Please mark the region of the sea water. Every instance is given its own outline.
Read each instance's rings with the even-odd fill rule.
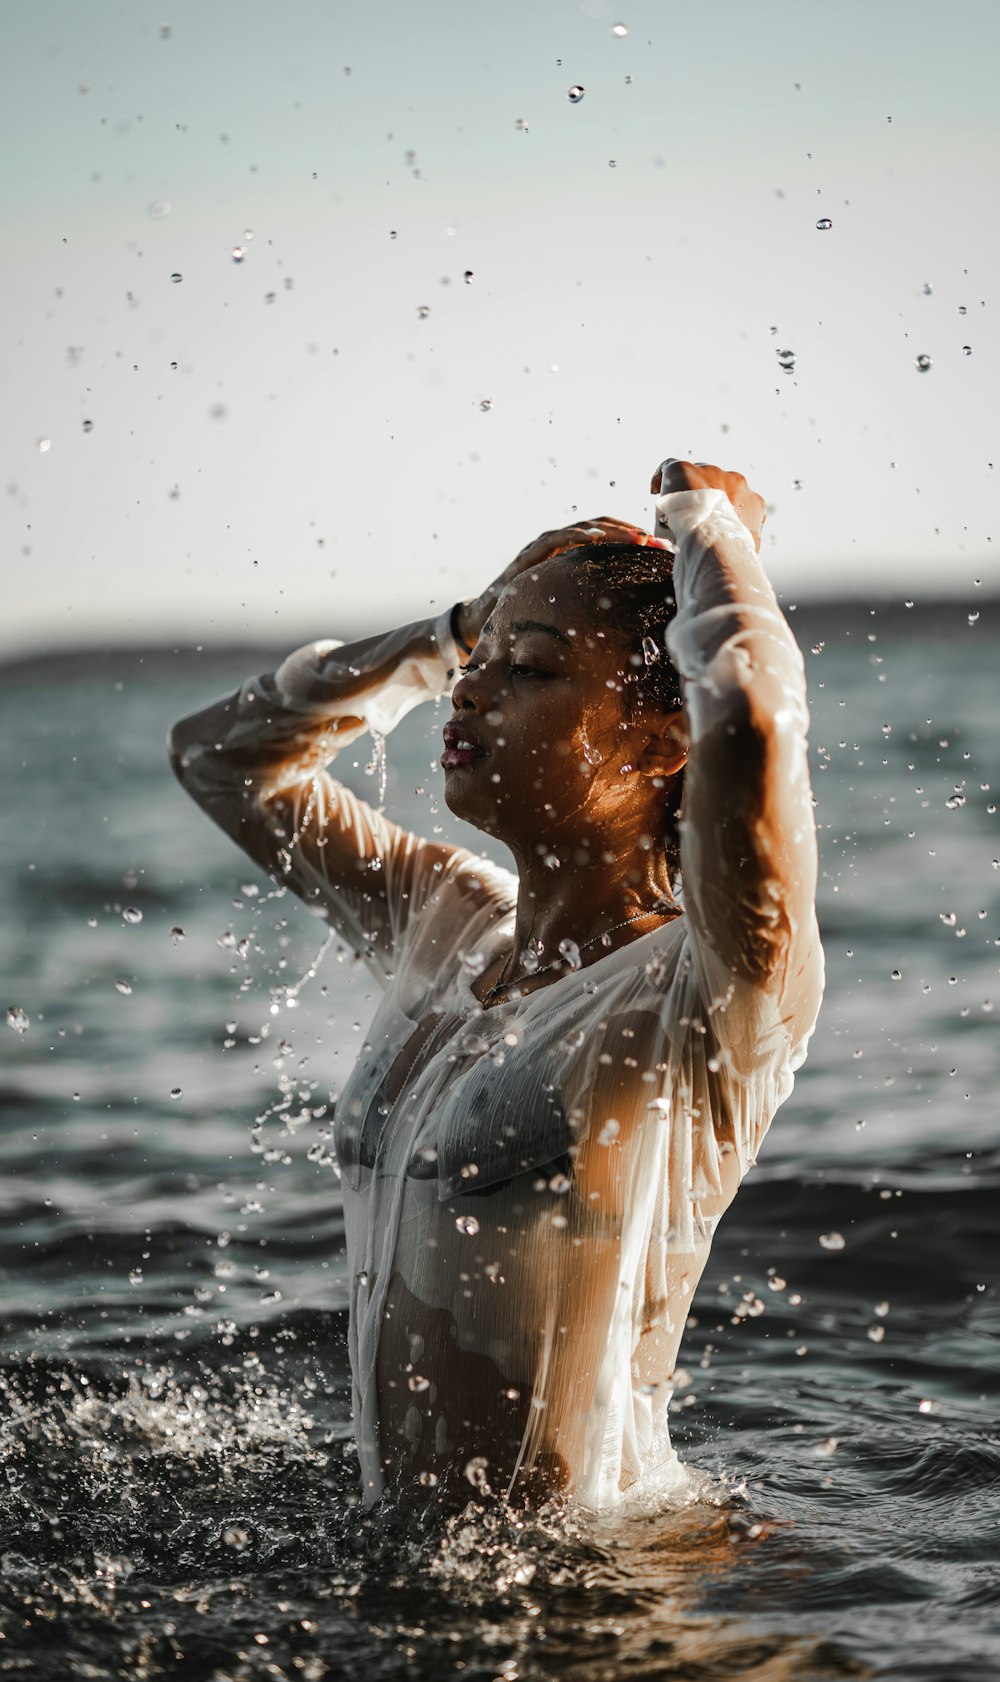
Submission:
[[[556,1506],[533,1517],[473,1505],[463,1515],[360,1513],[350,1410],[343,1228],[329,1117],[374,1005],[374,984],[347,953],[322,947],[324,927],[218,835],[172,781],[161,746],[168,724],[248,674],[246,659],[87,660],[0,673],[3,1011],[0,1021],[3,1330],[0,1345],[0,1674],[21,1677],[341,1678],[644,1678],[995,1677],[1000,1658],[997,1604],[997,1270],[1000,894],[995,610],[977,601],[921,617],[856,608],[790,616],[808,658],[828,990],[808,1062],[720,1232],[690,1319],[671,1413],[685,1475],[609,1517]],[[479,846],[444,810],[437,761],[442,714],[422,708],[390,740],[385,808],[410,827]],[[356,789],[379,798],[364,742],[338,763]]]

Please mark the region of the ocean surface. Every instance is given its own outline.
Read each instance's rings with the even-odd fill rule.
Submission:
[[[162,748],[168,725],[255,668],[226,654],[79,659],[0,669],[0,918],[5,1024],[0,1013],[0,1281],[0,1676],[20,1678],[391,1679],[795,1679],[862,1677],[993,1682],[1000,1671],[998,1349],[1000,886],[998,615],[973,599],[918,616],[859,608],[790,615],[808,656],[828,990],[808,1062],[721,1230],[689,1323],[672,1414],[687,1481],[601,1518],[558,1505],[529,1519],[473,1505],[461,1516],[360,1514],[350,1415],[343,1230],[329,1113],[373,1008],[372,983],[343,951],[321,952],[322,928],[220,837],[173,783]],[[390,741],[386,809],[422,832],[469,839],[439,801],[439,719],[430,707],[409,718]],[[364,745],[347,754],[349,781],[377,800]]]

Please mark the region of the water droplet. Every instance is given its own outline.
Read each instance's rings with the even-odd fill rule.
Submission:
[[[881,1343],[885,1336],[885,1326],[875,1324],[868,1327],[866,1335],[869,1340],[875,1343]]]
[[[931,1414],[939,1411],[939,1405],[936,1401],[929,1399],[921,1399],[918,1405],[918,1411],[922,1414]]]
[[[603,1124],[597,1136],[597,1142],[603,1146],[611,1145],[620,1135],[620,1124],[617,1119],[609,1118]]]
[[[929,355],[922,353],[915,358],[915,367],[919,372],[924,373],[930,370],[933,365],[933,360]]]
[[[611,31],[612,36],[618,38],[623,38],[627,36],[629,32],[627,26],[622,23],[617,23],[612,26]]]
[[[644,661],[647,666],[652,665],[660,659],[660,650],[653,638],[647,635],[642,638],[641,644]]]
[[[128,1278],[129,1282],[132,1286],[140,1286],[143,1282],[143,1273],[141,1268],[135,1268],[129,1272]]]
[[[482,412],[488,412],[492,409],[493,405],[492,399],[486,398],[480,400],[479,407]]]
[[[825,1250],[836,1251],[843,1250],[846,1246],[846,1240],[842,1234],[836,1231],[819,1235],[819,1243]]]
[[[455,1218],[456,1229],[462,1234],[468,1236],[474,1236],[479,1233],[480,1227],[477,1217],[470,1215],[460,1215]]]
[[[473,270],[466,270],[464,273],[463,278],[466,285],[470,285],[474,283],[475,276]]]
[[[132,987],[130,983],[123,979],[115,980],[114,986],[118,992],[126,996],[131,995],[132,991]]]
[[[183,277],[179,272],[173,272],[170,277],[172,284],[181,284]]]
[[[183,1095],[181,1088],[178,1087],[170,1090],[170,1096],[172,1100],[177,1101],[181,1099]]]
[[[888,1301],[884,1300],[874,1305],[874,1312],[877,1317],[884,1318],[888,1315],[890,1309],[890,1305]]]
[[[161,199],[152,202],[148,208],[148,213],[151,218],[158,220],[163,219],[170,214],[172,207],[171,201]]]
[[[776,350],[776,356],[780,367],[783,371],[791,373],[795,367],[796,353],[790,349]]]
[[[585,94],[585,88],[581,85],[577,84],[570,87],[567,94],[567,97],[571,103],[579,103],[583,98]]]
[[[901,971],[895,968],[891,973],[891,978],[893,981],[897,981],[901,980]]]
[[[245,248],[241,246],[236,246],[232,248],[231,255],[232,259],[235,264],[241,264],[245,256]]]
[[[438,1475],[430,1471],[422,1471],[419,1475],[418,1481],[422,1486],[432,1488],[438,1484]]]
[[[533,974],[537,972],[541,962],[541,948],[531,939],[528,944],[521,952],[519,956],[519,966],[527,974]]]
[[[816,225],[817,230],[822,231],[828,231],[832,229],[833,224],[831,219],[827,217],[822,217],[817,220]]]
[[[962,352],[964,356],[971,356],[972,352],[972,347],[969,345],[963,345]]]
[[[175,945],[178,944],[186,938],[185,930],[179,926],[173,926],[170,931],[171,937]]]
[[[90,433],[93,429],[93,422],[89,419],[84,419],[82,422],[82,429],[84,433]]]
[[[578,945],[572,939],[566,938],[558,942],[558,950],[567,965],[571,970],[576,971],[581,968],[582,962]]]
[[[414,1393],[423,1393],[430,1389],[430,1380],[418,1374],[412,1374],[408,1379],[408,1389]]]
[[[417,312],[418,319],[423,320],[428,319],[430,312],[430,307],[425,304],[417,306]]]
[[[133,907],[127,907],[122,911],[123,920],[127,923],[133,925],[141,923],[143,915],[141,910]]]
[[[487,1478],[488,1460],[484,1457],[478,1456],[473,1458],[464,1466],[464,1475],[473,1487],[485,1492],[490,1490]]]
[[[37,449],[39,453],[48,453],[51,449],[51,439],[44,437],[37,440]]]
[[[242,1552],[247,1546],[249,1542],[249,1535],[246,1529],[239,1526],[229,1525],[222,1532],[222,1540],[224,1544],[238,1552]]]
[[[21,1006],[12,1006],[7,1009],[6,1016],[7,1025],[20,1035],[25,1033],[30,1027],[30,1019],[26,1011]]]
[[[928,296],[932,295],[933,291],[933,285],[929,282],[924,282],[922,289],[923,295]]]

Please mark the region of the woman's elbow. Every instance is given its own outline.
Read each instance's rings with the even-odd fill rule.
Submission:
[[[198,721],[198,714],[178,721],[168,732],[166,743],[167,757],[174,774],[183,787],[192,792],[197,779],[193,774],[193,768],[199,759],[212,750],[203,733],[194,728]]]
[[[246,768],[237,764],[234,756],[226,751],[224,743],[217,739],[211,718],[202,713],[178,721],[168,733],[166,746],[168,760],[176,778],[191,798],[204,807],[222,798],[243,797],[256,779],[247,779]]]

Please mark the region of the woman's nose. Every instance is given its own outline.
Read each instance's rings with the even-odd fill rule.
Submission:
[[[488,680],[488,669],[485,665],[464,671],[450,694],[454,710],[481,710],[485,708],[493,687]]]

